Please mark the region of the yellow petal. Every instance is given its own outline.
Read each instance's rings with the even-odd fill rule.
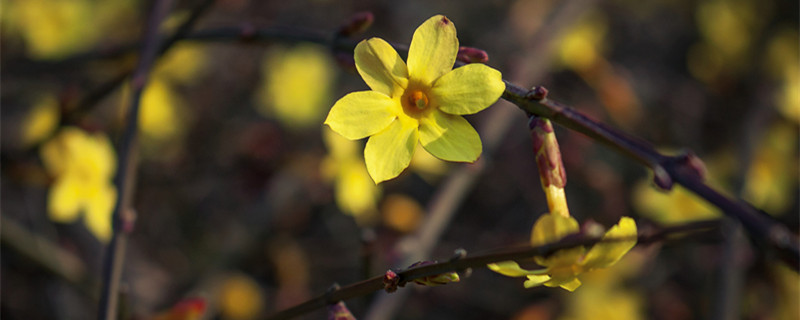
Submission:
[[[485,65],[476,63],[463,66],[445,74],[434,83],[431,93],[432,97],[439,105],[439,110],[451,114],[460,115],[477,113],[496,102],[505,90],[505,84],[502,80],[502,76],[500,72]]]
[[[396,117],[395,108],[401,108],[396,100],[393,100],[386,95],[375,91],[361,91],[350,93],[338,100],[331,109],[325,122],[334,131],[349,139],[354,140],[363,138],[377,133],[386,128]]]
[[[470,162],[477,160],[482,150],[482,144],[479,135],[467,121],[462,116],[450,115],[434,110],[425,117],[420,119],[420,141],[423,147],[430,153],[440,159],[449,161]]]
[[[585,259],[582,263],[585,269],[602,268],[610,266],[614,264],[633,247],[634,247],[637,241],[637,228],[634,220],[628,217],[622,217],[617,225],[613,226],[603,237],[602,240],[619,239],[631,239],[629,240],[619,241],[601,242],[593,246],[587,254]]]
[[[361,41],[356,47],[354,53],[354,58],[357,70],[369,87],[373,90],[389,96],[394,96],[402,91],[407,86],[408,80],[408,70],[405,63],[390,44],[379,38],[372,38],[370,39]]]
[[[523,284],[525,288],[530,288],[538,286],[543,284],[550,280],[550,276],[548,275],[528,275],[527,277],[528,279]]]
[[[580,286],[581,284],[580,280],[576,278],[574,278],[570,281],[565,283],[560,283],[559,286],[564,289],[568,291],[572,292]]]
[[[108,242],[112,233],[111,220],[112,212],[117,198],[116,188],[110,184],[101,186],[97,186],[87,203],[86,214],[85,212],[84,221],[89,231],[102,242]]]
[[[425,85],[431,85],[440,77],[451,70],[454,64],[458,48],[458,43],[455,26],[449,19],[441,15],[437,15],[424,22],[421,26],[417,28],[414,34],[409,48],[408,61],[408,73],[411,79],[418,81]]]
[[[82,201],[80,196],[81,192],[81,181],[69,175],[67,175],[55,181],[50,190],[48,196],[48,216],[53,222],[66,223],[74,221],[77,217],[81,209]]]
[[[535,275],[539,275],[547,271],[546,269],[536,270],[529,270],[521,268],[516,262],[512,261],[505,261],[501,262],[489,264],[486,266],[491,270],[506,276],[513,277],[531,276]],[[542,277],[550,278],[549,276],[543,275]]]
[[[364,152],[366,165],[369,173],[376,184],[381,182],[398,176],[409,164],[419,137],[418,128],[409,120],[401,121],[399,119],[390,124],[388,128],[377,134],[371,136],[366,145]]]
[[[542,245],[555,242],[570,234],[578,232],[579,230],[578,222],[573,218],[555,214],[544,214],[538,219],[533,228],[531,236],[531,242],[533,246]]]

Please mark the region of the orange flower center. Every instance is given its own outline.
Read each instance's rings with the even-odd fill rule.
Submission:
[[[407,100],[408,104],[417,108],[421,110],[425,109],[428,105],[429,101],[427,95],[421,91],[417,90],[413,90],[407,96]]]

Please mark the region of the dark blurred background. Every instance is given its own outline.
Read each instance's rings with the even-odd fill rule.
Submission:
[[[333,283],[348,284],[400,267],[407,254],[422,247],[413,238],[433,214],[453,213],[426,259],[445,260],[459,247],[472,254],[527,242],[533,222],[547,209],[535,165],[525,114],[504,100],[468,119],[481,134],[485,151],[477,164],[446,164],[419,150],[411,166],[399,177],[375,187],[363,168],[363,142],[346,142],[321,125],[331,105],[348,92],[368,89],[342,50],[332,50],[329,45],[282,38],[244,40],[234,31],[220,37],[179,41],[155,65],[142,101],[138,172],[133,204],[138,219],[127,250],[121,302],[125,318],[173,317],[169,310],[187,298],[200,297],[207,303],[204,319],[257,319],[324,293]],[[356,12],[373,12],[374,25],[352,41],[374,36],[398,43],[409,43],[416,27],[432,15],[445,14],[455,23],[461,45],[483,48],[504,78],[524,87],[544,85],[553,98],[605,123],[645,139],[669,154],[692,150],[706,162],[709,183],[732,196],[743,198],[798,232],[798,126],[800,122],[800,60],[797,1],[715,0],[701,1],[555,0],[477,1],[272,1],[218,0],[202,16],[193,30],[275,30],[288,34],[312,34],[327,42]],[[87,319],[95,316],[105,242],[85,226],[85,214],[68,223],[55,223],[48,214],[48,194],[55,178],[44,166],[40,147],[68,126],[118,139],[130,84],[113,81],[136,64],[136,50],[117,50],[139,41],[151,3],[137,0],[1,0],[2,86],[2,156],[2,257],[0,311],[5,319]],[[432,288],[409,285],[410,294],[392,317],[406,319],[800,319],[800,278],[768,251],[751,243],[735,226],[726,225],[721,231],[637,247],[616,266],[582,276],[583,286],[573,293],[557,288],[523,289],[521,280],[478,269],[455,284]],[[717,210],[679,187],[668,194],[653,189],[646,168],[581,135],[556,126],[569,180],[566,190],[572,215],[581,222],[594,220],[608,228],[624,216],[633,216],[642,232],[664,226],[722,217]],[[200,1],[178,1],[161,30],[169,34],[185,21]],[[346,301],[358,319],[380,298],[383,294]],[[326,317],[324,309],[306,316],[309,320]]]

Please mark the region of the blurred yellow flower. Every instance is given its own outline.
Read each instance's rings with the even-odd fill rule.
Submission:
[[[711,219],[717,218],[721,216],[719,210],[683,187],[679,185],[674,185],[671,191],[666,192],[655,188],[649,180],[643,180],[636,184],[633,190],[633,207],[640,214],[663,224],[679,224],[687,222]]]
[[[743,198],[757,207],[775,215],[785,214],[797,193],[798,169],[798,131],[795,126],[784,123],[776,123],[771,126],[758,144],[749,169],[746,174],[743,194]]]
[[[770,19],[765,18],[766,6],[762,6],[759,2],[750,0],[714,0],[698,2],[695,19],[702,39],[690,48],[687,54],[687,67],[691,74],[696,78],[709,83],[722,74],[734,74],[739,72],[749,65],[746,60],[751,53],[754,37],[759,34],[764,22]]]
[[[321,171],[326,179],[334,182],[334,190],[336,202],[341,211],[354,217],[360,226],[368,226],[376,223],[377,213],[377,207],[376,203],[381,193],[381,188],[372,182],[366,170],[366,166],[359,155],[358,143],[345,139],[332,131],[323,129],[324,138],[329,154],[323,159]]]
[[[782,82],[781,87],[776,94],[776,101],[778,105],[778,110],[788,118],[796,123],[800,123],[800,83],[800,44],[797,40],[799,35],[796,27],[785,27],[775,33],[769,43],[767,49],[767,58],[765,62],[765,67],[772,77]]]
[[[223,319],[240,320],[255,319],[261,314],[263,307],[264,295],[260,286],[249,276],[242,274],[232,274],[224,279],[219,292],[218,299],[220,311]]]
[[[111,1],[79,0],[25,0],[23,1],[3,1],[3,18],[7,20],[10,31],[19,34],[22,38],[28,51],[34,58],[45,59],[57,59],[69,54],[88,49],[98,41],[103,33],[107,33],[111,25],[122,25],[131,15],[131,11],[135,9],[128,0]]]
[[[588,274],[582,278],[583,284],[580,290],[567,296],[565,302],[564,313],[559,320],[602,319],[629,320],[644,319],[643,296],[634,290],[624,287],[624,282],[637,274],[645,257],[634,251],[629,253],[613,268],[600,269]]]
[[[409,165],[416,146],[419,142],[429,153],[446,161],[471,162],[476,160],[482,151],[482,144],[476,131],[461,115],[477,113],[497,101],[505,88],[500,72],[478,62],[452,70],[458,49],[456,30],[452,22],[444,16],[437,15],[424,22],[414,33],[408,55],[408,64],[404,63],[392,46],[382,39],[374,38],[362,41],[357,45],[354,56],[358,72],[372,90],[351,93],[338,100],[331,109],[325,122],[336,132],[351,140],[361,139],[370,136],[364,152],[368,171],[376,184],[396,177]]]
[[[409,233],[415,231],[422,221],[424,217],[424,210],[418,202],[409,196],[400,194],[393,194],[386,197],[382,204],[381,209],[384,224],[402,233]]]
[[[330,102],[333,80],[336,68],[327,50],[317,45],[305,44],[290,48],[276,48],[267,53],[262,64],[262,72],[263,82],[259,87],[257,99],[258,111],[265,116],[273,116],[289,127],[298,129],[307,128],[318,123],[321,119]]]
[[[606,18],[598,12],[594,12],[581,19],[579,23],[567,30],[560,40],[557,45],[559,63],[575,71],[584,72],[596,64],[598,59],[602,59],[603,42],[608,28]]]
[[[153,72],[152,77],[161,79],[176,84],[191,84],[197,80],[205,72],[208,65],[208,57],[204,50],[208,48],[206,45],[195,43],[179,43],[172,48],[159,60],[157,65]]]
[[[111,142],[104,134],[98,133],[91,135],[77,128],[67,127],[61,130],[56,137],[44,144],[40,150],[42,160],[49,174],[54,177],[54,182],[50,189],[48,197],[48,210],[49,218],[55,222],[66,223],[76,220],[82,211],[84,214],[84,222],[89,230],[101,241],[108,241],[111,235],[111,215],[117,197],[116,190],[111,181],[116,170],[116,157]]]
[[[59,103],[55,97],[51,95],[43,95],[36,103],[25,119],[22,128],[22,137],[24,146],[31,146],[40,142],[49,136],[56,128],[60,119]]]
[[[170,86],[160,78],[151,78],[142,95],[141,102],[139,128],[143,134],[143,138],[158,141],[168,141],[178,136],[183,130],[183,118],[178,114],[178,110],[184,108],[182,99],[176,95]]]
[[[578,275],[596,269],[610,267],[622,258],[636,243],[637,228],[635,222],[630,217],[622,217],[618,224],[612,227],[602,238],[603,242],[597,243],[587,252],[583,246],[558,251],[547,257],[533,257],[536,263],[547,268],[536,270],[528,270],[521,268],[515,261],[507,261],[487,265],[490,269],[501,274],[512,277],[526,276],[528,280],[523,284],[527,288],[543,285],[550,287],[559,287],[572,292],[581,285]],[[531,238],[531,245],[538,246],[556,242],[568,235],[579,232],[578,222],[573,218],[557,214],[544,214],[539,218],[534,226]],[[616,239],[621,240],[610,241]]]

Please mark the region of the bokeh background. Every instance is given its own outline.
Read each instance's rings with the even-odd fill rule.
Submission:
[[[139,157],[133,204],[137,217],[126,256],[121,309],[127,319],[174,318],[176,305],[205,301],[204,319],[257,319],[324,293],[333,283],[348,284],[398,268],[407,255],[422,248],[413,238],[433,214],[452,213],[428,259],[448,259],[456,248],[478,253],[527,242],[532,224],[547,208],[539,183],[524,113],[506,101],[468,118],[481,134],[485,152],[476,164],[443,163],[419,149],[411,166],[400,177],[376,187],[365,173],[362,140],[350,143],[321,125],[331,105],[344,94],[368,88],[352,69],[351,55],[321,43],[308,43],[293,37],[244,39],[231,32],[221,38],[178,41],[154,66],[142,100]],[[504,78],[522,86],[545,85],[552,97],[604,122],[645,139],[666,152],[695,151],[706,163],[709,183],[732,196],[744,198],[793,230],[798,231],[798,126],[800,122],[800,63],[797,1],[716,0],[696,1],[565,0],[427,1],[272,1],[218,0],[202,16],[193,30],[275,30],[287,34],[316,35],[329,40],[356,12],[373,12],[374,25],[351,40],[377,36],[396,43],[409,43],[414,29],[431,15],[443,13],[455,23],[461,45],[483,48]],[[70,218],[53,214],[53,193],[67,155],[43,151],[67,130],[106,146],[119,139],[130,83],[115,80],[136,64],[135,50],[125,50],[139,41],[151,2],[134,0],[1,0],[0,7],[2,144],[0,186],[2,193],[2,250],[0,311],[4,319],[87,319],[95,316],[106,234],[101,230],[106,210],[79,210]],[[399,319],[701,319],[713,318],[800,319],[800,278],[765,249],[753,245],[735,226],[724,224],[717,232],[637,247],[615,267],[584,275],[584,285],[573,294],[557,288],[524,289],[521,281],[478,268],[459,283],[435,288],[412,286],[402,289],[410,293],[392,317]],[[646,169],[581,135],[556,127],[569,180],[566,191],[572,215],[582,222],[593,220],[609,227],[622,216],[635,217],[640,230],[722,217],[717,210],[678,187],[668,194],[653,189]],[[184,22],[200,1],[179,1],[161,28],[167,35]],[[93,173],[116,158],[101,148],[76,150]],[[356,317],[363,317],[383,294],[346,301]],[[304,317],[313,320],[327,316],[323,309]],[[109,177],[76,181],[111,181]]]

